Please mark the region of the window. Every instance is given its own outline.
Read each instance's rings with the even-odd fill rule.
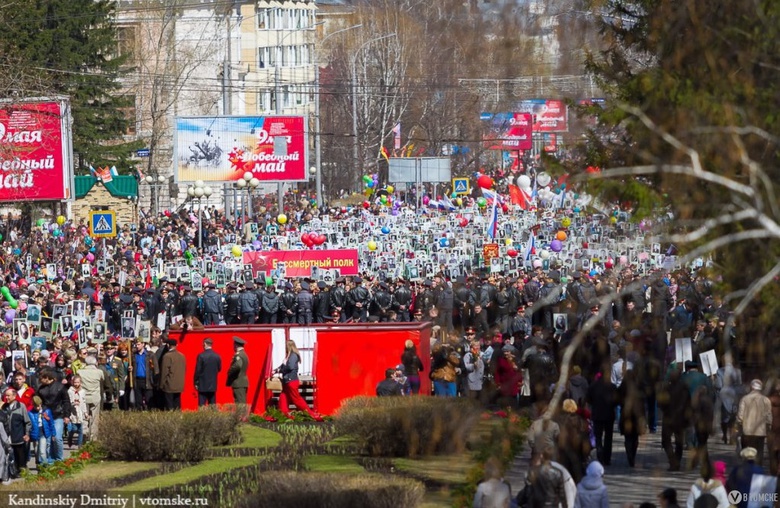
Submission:
[[[260,89],[257,93],[257,107],[258,111],[264,113],[271,112],[275,109],[275,105],[273,102],[273,90],[269,89]]]
[[[276,60],[276,47],[260,47],[257,51],[258,56],[258,60],[257,64],[259,69],[268,68],[274,68]]]
[[[116,28],[117,48],[117,56],[122,57],[126,57],[128,63],[132,62],[136,53],[136,42],[137,44],[136,30],[136,26],[121,26]]]
[[[136,98],[135,94],[127,94],[121,96],[120,100],[123,107],[117,108],[127,122],[127,127],[124,134],[127,136],[135,136],[137,132]]]
[[[257,11],[258,29],[260,30],[271,30],[275,29],[278,25],[277,14],[278,9],[264,8]]]

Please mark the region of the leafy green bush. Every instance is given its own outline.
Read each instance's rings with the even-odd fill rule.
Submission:
[[[360,443],[363,452],[373,456],[410,457],[429,455],[458,453],[463,451],[468,434],[479,419],[480,411],[479,406],[469,399],[457,398],[416,397],[356,397],[346,401],[335,418],[337,434],[353,436]]]
[[[274,508],[282,506],[294,506],[298,508],[337,508],[355,506],[368,506],[376,508],[416,507],[421,501],[425,491],[423,484],[413,480],[375,475],[351,475],[324,473],[281,472],[279,473],[264,473],[259,481],[260,491],[248,497],[237,506],[249,508]]]
[[[241,438],[238,426],[241,415],[235,412],[222,412],[207,409],[195,412],[170,411],[166,412],[136,412],[116,411],[104,413],[101,417],[101,425],[98,443],[105,451],[108,459],[134,461],[145,461],[198,462],[204,459],[209,447],[228,445],[236,442]]]

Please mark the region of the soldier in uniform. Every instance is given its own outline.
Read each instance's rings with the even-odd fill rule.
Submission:
[[[125,385],[127,378],[127,370],[126,365],[122,358],[116,356],[117,346],[113,341],[106,344],[106,369],[109,375],[108,381],[112,388],[112,392],[115,398],[113,402],[106,401],[104,404],[104,410],[112,410],[116,404],[118,408],[118,403],[125,394]]]
[[[243,339],[233,336],[235,354],[227,373],[227,380],[226,385],[232,388],[235,404],[246,404],[247,400],[248,381],[247,372],[249,364],[249,359],[244,350],[245,341]]]
[[[398,320],[402,322],[407,322],[411,321],[410,311],[410,307],[412,303],[412,293],[408,286],[404,284],[403,279],[399,278],[397,286],[392,296],[394,310],[395,310],[398,316]]]
[[[351,316],[354,322],[366,322],[368,319],[368,308],[371,302],[371,295],[367,288],[362,286],[362,278],[355,276],[352,281],[356,286],[347,293],[347,298],[353,310]]]

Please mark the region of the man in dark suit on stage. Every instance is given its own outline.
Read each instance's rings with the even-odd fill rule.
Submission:
[[[212,338],[206,338],[203,342],[204,351],[199,354],[196,361],[196,365],[194,377],[194,383],[195,387],[198,392],[198,402],[199,406],[210,405],[216,405],[217,376],[221,369],[221,357],[212,349],[213,343]]]

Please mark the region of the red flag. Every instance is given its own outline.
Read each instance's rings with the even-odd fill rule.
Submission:
[[[524,210],[528,210],[530,206],[530,199],[518,186],[510,184],[509,189],[510,200],[513,205],[518,205]]]
[[[144,289],[147,290],[151,288],[152,286],[152,280],[151,269],[150,265],[147,265],[145,287]]]
[[[389,155],[387,149],[383,146],[382,145],[380,152],[381,156],[389,163]]]

